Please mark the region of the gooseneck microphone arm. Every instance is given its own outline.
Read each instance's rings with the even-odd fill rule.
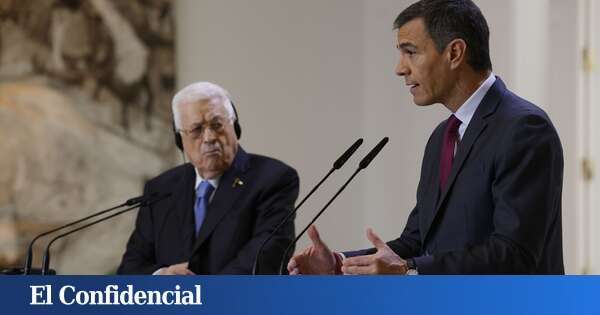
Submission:
[[[330,205],[341,193],[361,170],[365,169],[377,155],[381,150],[385,146],[389,140],[389,137],[384,137],[361,161],[358,167],[354,173],[350,177],[340,188],[334,195],[317,214],[310,222],[287,247],[281,260],[279,270],[279,274],[282,275],[284,271],[284,265],[286,258],[290,251],[304,234],[308,229],[324,212]]]
[[[256,275],[259,271],[259,259],[262,252],[265,246],[282,227],[286,223],[293,217],[298,210],[305,202],[321,185],[334,171],[340,169],[351,156],[353,155],[363,142],[363,138],[359,138],[334,162],[332,168],[328,172],[311,190],[292,211],[290,211],[287,215],[276,227],[270,234],[261,244],[257,253],[253,264],[252,275]]]
[[[284,270],[284,265],[286,258],[290,251],[295,245],[300,238],[308,229],[322,214],[328,207],[346,187],[358,173],[362,169],[357,169],[351,176],[343,185],[326,204],[302,231],[298,235],[294,240],[294,241],[289,244],[285,251],[282,259],[280,263],[280,269],[279,274],[282,275]]]
[[[97,212],[93,214],[69,223],[59,227],[46,232],[40,234],[34,237],[29,244],[24,268],[24,275],[30,274],[33,257],[33,246],[36,240],[42,237],[59,231],[77,224],[90,219],[122,207],[136,205],[141,203],[148,197],[142,196],[137,196],[139,197],[132,198],[119,205]]]
[[[135,203],[135,205],[107,216],[101,218],[64,233],[59,235],[55,237],[47,244],[43,258],[42,269],[41,274],[45,275],[49,272],[50,258],[50,248],[53,243],[57,240],[61,238],[86,228],[104,221],[132,210],[138,208],[142,206],[147,206],[166,198],[172,194],[170,193],[165,193],[161,195],[154,194],[149,197],[145,197],[139,201]]]

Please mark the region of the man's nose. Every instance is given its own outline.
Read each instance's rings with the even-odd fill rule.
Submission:
[[[212,128],[208,127],[207,129],[206,127],[203,133],[203,141],[206,142],[210,142],[215,141],[216,137],[216,135]]]
[[[404,61],[402,57],[400,57],[395,69],[395,73],[399,76],[405,76],[408,74],[409,70]]]

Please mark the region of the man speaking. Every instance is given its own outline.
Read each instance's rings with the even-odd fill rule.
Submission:
[[[308,231],[313,245],[296,255],[288,263],[289,274],[541,274],[563,274],[561,203],[563,172],[563,158],[561,144],[555,128],[543,110],[509,91],[501,79],[493,74],[489,53],[489,30],[485,19],[477,6],[471,0],[421,0],[401,12],[395,21],[399,59],[395,72],[403,78],[417,105],[424,106],[441,103],[450,111],[450,117],[435,128],[426,145],[417,192],[417,201],[399,238],[385,244],[370,228],[366,233],[374,248],[351,252],[333,253],[321,239],[315,226]]]
[[[186,87],[175,95],[172,102],[176,143],[190,162],[167,171],[146,183],[144,194],[171,192],[171,197],[140,210],[136,222],[135,228],[128,242],[118,273],[174,275],[199,274],[250,274],[256,254],[260,245],[293,208],[299,189],[299,179],[295,170],[280,161],[263,156],[246,153],[237,142],[242,133],[238,118],[227,92],[219,86],[208,82],[197,82]],[[291,219],[266,245],[259,261],[261,273],[276,273],[285,248],[294,237],[294,223]]]

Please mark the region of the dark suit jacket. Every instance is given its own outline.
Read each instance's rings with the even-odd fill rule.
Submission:
[[[561,201],[563,174],[563,157],[561,143],[554,127],[544,111],[509,91],[498,77],[477,109],[457,149],[450,174],[444,192],[439,190],[439,165],[445,121],[434,130],[426,146],[417,193],[417,204],[410,214],[403,235],[387,244],[402,258],[414,257],[420,274],[563,274],[561,211]],[[345,253],[350,256],[372,253],[371,249]]]
[[[246,153],[240,146],[231,167],[221,176],[219,184],[208,207],[206,216],[197,238],[194,231],[194,188],[196,175],[192,164],[185,164],[172,169],[149,181],[145,187],[145,194],[156,192],[173,192],[172,196],[149,207],[142,208],[138,215],[135,228],[128,242],[118,273],[129,273],[150,274],[162,267],[189,261],[189,269],[197,274],[251,274],[254,258],[261,243],[293,208],[299,189],[299,179],[295,170],[281,162],[267,157]],[[294,238],[294,223],[291,219],[266,246],[261,256],[259,268],[261,273],[276,273],[285,248]]]

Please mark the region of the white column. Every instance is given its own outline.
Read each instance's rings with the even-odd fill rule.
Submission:
[[[530,0],[526,1],[518,0],[512,0],[510,3],[512,10],[512,16],[511,20],[507,21],[512,33],[511,52],[513,61],[512,66],[512,90],[517,94],[543,108],[548,109],[549,105],[547,96],[548,86],[547,80],[549,72],[549,49],[551,49],[548,44],[549,16],[549,0]]]

